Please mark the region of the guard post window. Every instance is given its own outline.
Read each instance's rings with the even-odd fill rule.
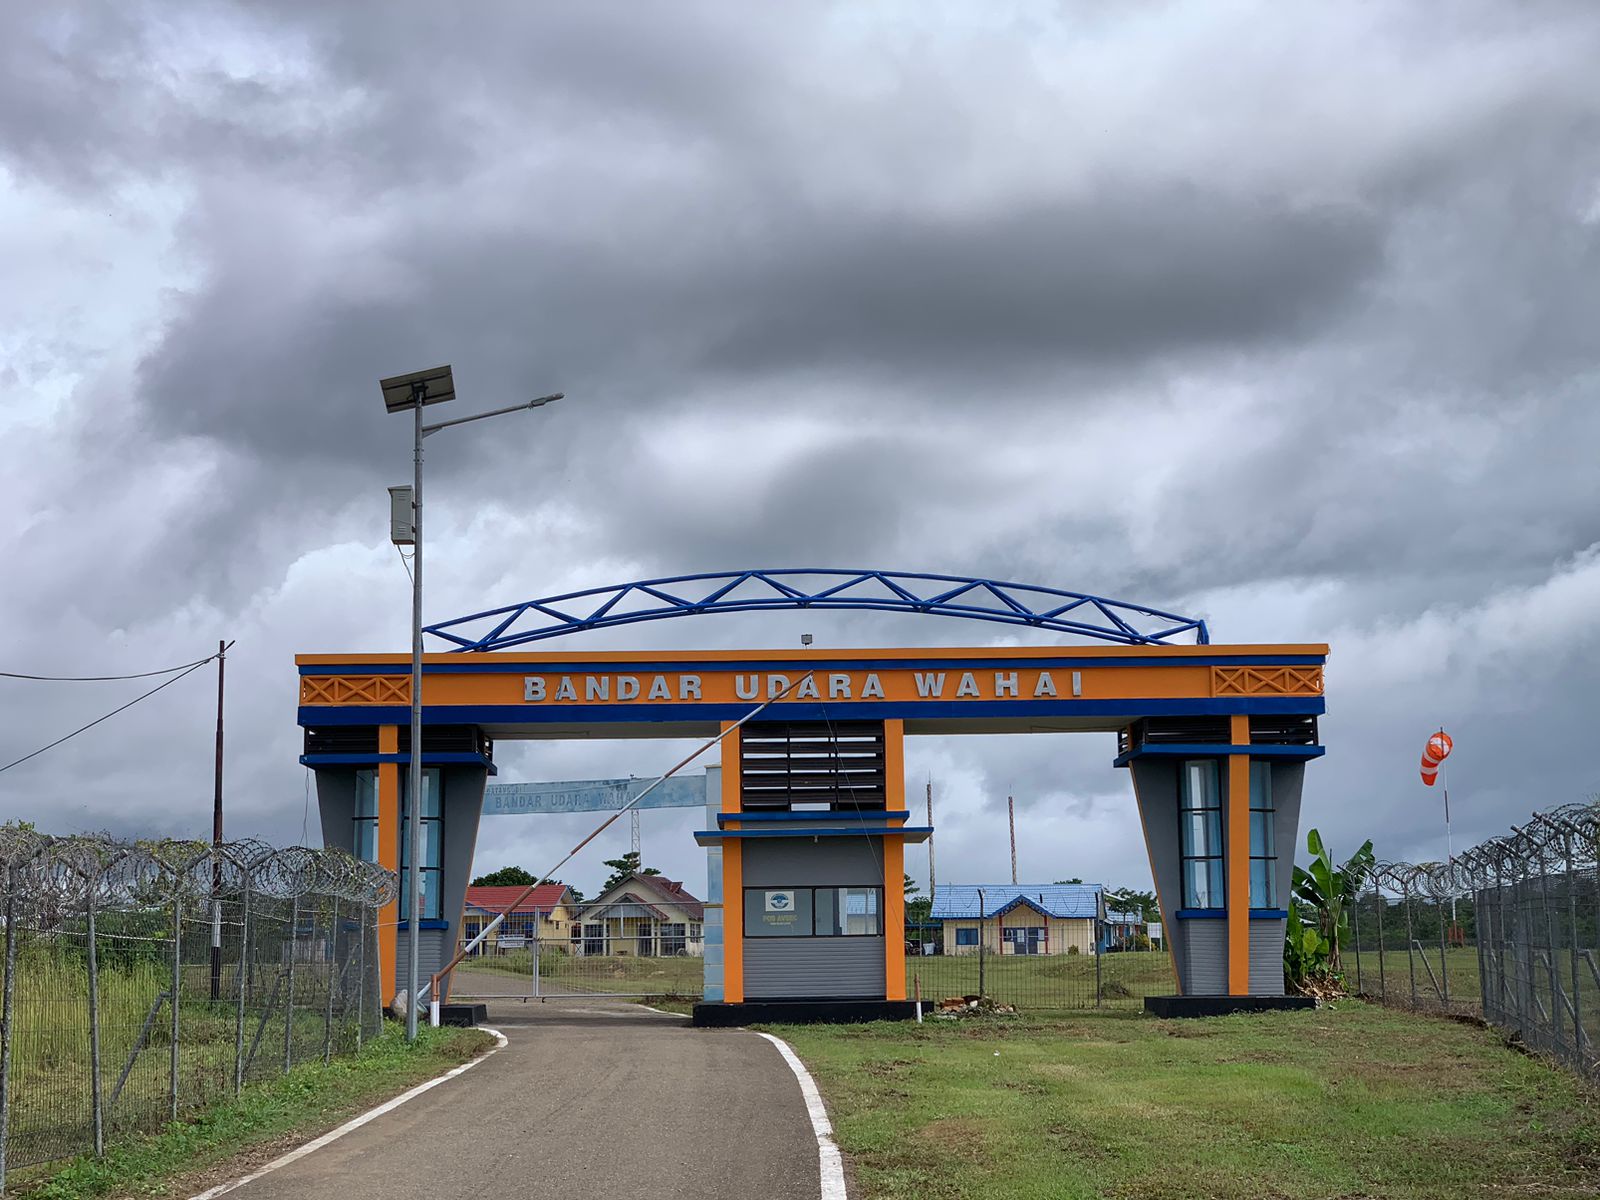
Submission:
[[[1276,909],[1278,905],[1274,832],[1275,810],[1272,792],[1272,767],[1269,761],[1252,761],[1250,765],[1250,867],[1249,906],[1256,909]]]
[[[355,858],[368,862],[378,862],[378,791],[377,772],[373,770],[358,770],[355,774],[354,789],[352,852]]]
[[[442,872],[442,818],[440,769],[432,768],[423,770],[423,801],[421,807],[421,862],[420,917],[424,920],[438,920],[442,915],[442,901],[440,883]],[[409,835],[409,772],[402,772],[399,836],[400,842],[401,903],[400,914],[402,921],[410,918]]]
[[[1183,906],[1192,909],[1219,909],[1225,906],[1224,871],[1222,855],[1221,804],[1218,763],[1214,759],[1186,760],[1182,765],[1180,785],[1180,842]]]
[[[788,937],[834,937],[883,936],[882,889],[875,886],[860,887],[814,887],[746,888],[744,892],[745,936],[749,938]]]

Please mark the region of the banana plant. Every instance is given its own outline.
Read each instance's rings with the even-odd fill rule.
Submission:
[[[1375,861],[1370,839],[1342,864],[1336,866],[1317,829],[1311,829],[1306,840],[1311,859],[1308,867],[1294,867],[1285,952],[1285,968],[1291,982],[1299,984],[1311,977],[1342,975],[1341,953],[1350,936],[1350,911]]]

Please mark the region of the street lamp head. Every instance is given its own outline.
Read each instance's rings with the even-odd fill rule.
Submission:
[[[417,372],[383,379],[379,383],[387,411],[391,413],[410,410],[421,405],[430,405],[453,400],[455,396],[452,368],[449,364]]]
[[[559,392],[535,398],[524,406],[528,409],[534,409],[559,400],[564,399],[564,393]]]

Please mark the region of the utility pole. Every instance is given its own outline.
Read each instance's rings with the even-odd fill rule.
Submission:
[[[1010,836],[1011,881],[1014,886],[1018,883],[1017,858],[1014,811],[1014,798],[1008,794],[1008,820]]]
[[[217,1002],[220,998],[222,958],[221,937],[221,874],[220,851],[223,839],[224,694],[225,680],[225,654],[228,644],[219,638],[215,745],[213,835],[213,890],[210,965],[210,999]]]
[[[930,885],[929,890],[930,899],[934,894],[936,885],[934,847],[934,837],[930,831],[927,843]],[[931,830],[933,826],[933,811],[931,777],[931,772],[927,778],[926,789],[927,823]]]

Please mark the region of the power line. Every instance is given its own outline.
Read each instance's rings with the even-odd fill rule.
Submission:
[[[16,760],[0,766],[0,773],[8,770],[52,749],[150,697],[215,659],[215,655],[192,664],[180,674],[159,684],[154,688],[93,721],[50,743]]]
[[[215,655],[203,659],[167,668],[132,674],[94,676],[61,676],[39,675],[0,671],[0,678],[7,678],[32,681],[77,682],[121,681],[146,678],[186,671],[213,661]]]

